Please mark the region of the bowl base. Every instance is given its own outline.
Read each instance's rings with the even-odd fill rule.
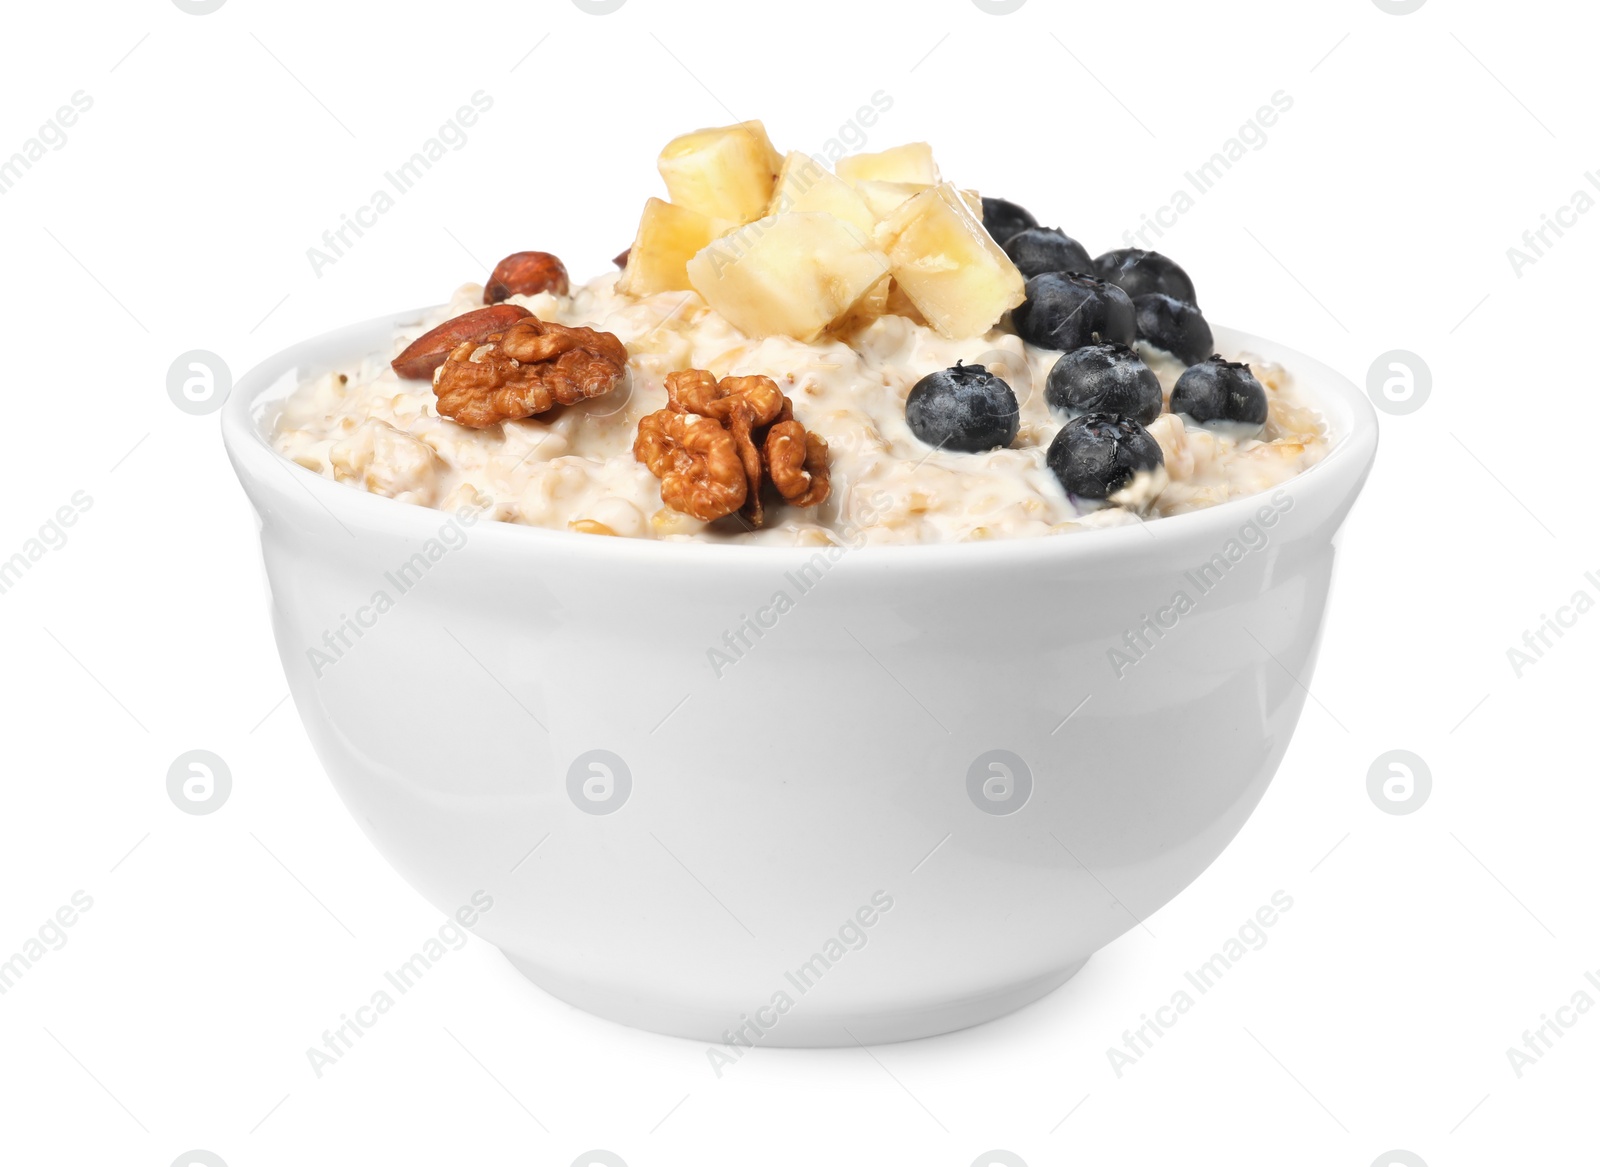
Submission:
[[[986,993],[928,1007],[845,1014],[817,1014],[798,1006],[760,1034],[747,1026],[742,1036],[734,1031],[747,1023],[744,1017],[619,993],[556,974],[512,952],[501,950],[513,967],[545,992],[588,1013],[638,1029],[710,1043],[726,1054],[727,1062],[714,1061],[715,1068],[739,1059],[748,1047],[842,1047],[891,1043],[928,1037],[963,1029],[1002,1017],[1049,994],[1077,973],[1089,958],[1062,969]]]

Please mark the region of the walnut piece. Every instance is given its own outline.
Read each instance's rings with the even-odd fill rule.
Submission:
[[[827,443],[817,435],[807,432],[799,422],[790,419],[777,422],[768,431],[763,449],[763,457],[771,480],[787,503],[801,507],[811,507],[825,501],[830,491],[830,479]]]
[[[764,525],[763,483],[770,480],[784,500],[799,506],[816,506],[827,498],[830,487],[826,442],[808,431],[793,417],[792,404],[771,378],[758,375],[716,378],[706,370],[688,369],[667,375],[668,407],[642,420],[634,455],[663,480],[662,496],[667,505],[707,522],[738,511],[752,529]],[[691,430],[707,449],[715,445],[719,459],[731,456],[732,463],[717,463],[719,489],[712,495],[695,496],[693,509],[673,501],[684,496],[684,488],[676,479],[670,488],[663,468],[705,476],[710,465],[686,464],[682,470],[664,456],[663,435]],[[729,465],[742,469],[744,490],[737,492],[725,477]],[[714,423],[718,438],[698,422]]]
[[[746,470],[733,436],[714,419],[681,412],[668,408],[642,417],[634,448],[635,457],[661,479],[662,500],[673,509],[708,522],[735,512],[745,501],[748,489]]]
[[[623,378],[629,354],[615,335],[582,327],[574,328],[528,316],[504,331],[457,345],[433,377],[438,413],[470,428],[483,428],[544,413],[558,404],[569,405],[610,392]]]

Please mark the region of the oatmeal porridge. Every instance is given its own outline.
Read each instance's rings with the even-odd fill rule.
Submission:
[[[808,155],[777,155],[758,122],[678,138],[660,159],[672,201],[650,199],[620,271],[572,287],[559,260],[539,251],[508,256],[484,283],[462,286],[447,305],[395,333],[393,349],[304,383],[284,402],[272,435],[279,452],[322,476],[417,506],[473,510],[497,520],[597,535],[786,545],[915,543],[1014,538],[1144,522],[1268,490],[1317,463],[1330,442],[1322,418],[1297,394],[1291,371],[1238,352],[1218,356],[1186,272],[1157,252],[1120,250],[1093,257],[1063,232],[1037,226],[1026,210],[943,183],[924,144],[841,159],[832,173]]]

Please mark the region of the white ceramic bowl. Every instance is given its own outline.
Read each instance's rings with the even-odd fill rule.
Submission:
[[[630,1025],[710,1041],[819,1046],[913,1039],[1009,1013],[1060,985],[1094,952],[1175,896],[1215,859],[1255,807],[1287,747],[1310,681],[1334,562],[1335,536],[1375,457],[1377,422],[1364,396],[1331,369],[1265,340],[1217,329],[1218,348],[1282,362],[1328,419],[1337,441],[1324,461],[1277,492],[1139,526],[994,543],[852,549],[832,561],[816,550],[665,543],[578,535],[481,520],[473,525],[320,478],[278,455],[266,441],[278,401],[305,377],[389,348],[393,325],[414,313],[339,330],[281,352],[240,380],[222,414],[225,445],[259,517],[276,637],[298,713],[343,800],[388,861],[442,912],[472,909],[476,931],[555,997]]]

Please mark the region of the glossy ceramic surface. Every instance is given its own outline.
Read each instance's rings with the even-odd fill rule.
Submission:
[[[222,415],[226,447],[260,519],[275,633],[297,709],[340,795],[381,852],[433,905],[452,915],[481,891],[494,900],[473,929],[555,996],[629,1024],[704,1040],[809,1045],[900,1040],[963,1027],[1005,1013],[1055,988],[1093,953],[1183,890],[1223,849],[1255,807],[1286,749],[1311,679],[1340,527],[1374,459],[1377,423],[1364,397],[1340,375],[1277,344],[1217,329],[1218,348],[1280,360],[1328,417],[1337,441],[1326,461],[1274,493],[1136,527],[999,543],[822,551],[629,541],[461,519],[331,483],[279,457],[262,439],[278,401],[301,378],[387,347],[395,317],[341,330],[280,353],[240,381]]]

